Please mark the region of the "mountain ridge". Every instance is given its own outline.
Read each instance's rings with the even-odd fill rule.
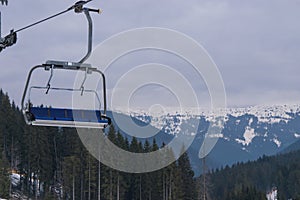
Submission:
[[[174,111],[155,116],[143,111],[129,113],[132,119],[137,119],[158,129],[162,132],[168,135],[176,136],[179,132],[189,128],[198,126],[197,130],[189,134],[195,134],[194,141],[190,147],[189,152],[193,166],[196,172],[201,173],[201,162],[198,157],[198,153],[200,148],[203,143],[204,137],[212,120],[216,119],[217,115],[215,113],[224,113],[224,122],[222,131],[212,137],[218,137],[218,142],[208,156],[208,158],[213,164],[210,168],[215,168],[227,165],[231,165],[237,162],[244,162],[250,160],[254,160],[264,155],[275,155],[291,145],[300,138],[300,105],[293,105],[257,106],[245,108],[229,108],[222,112],[202,112],[197,115],[191,111],[177,112],[175,109]]]

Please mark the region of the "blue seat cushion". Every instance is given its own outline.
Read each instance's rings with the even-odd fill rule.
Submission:
[[[30,107],[30,112],[36,120],[48,120],[69,121],[87,122],[102,123],[107,123],[110,121],[107,119],[105,119],[101,117],[101,112],[98,110],[85,110],[73,109],[53,108],[34,107]]]

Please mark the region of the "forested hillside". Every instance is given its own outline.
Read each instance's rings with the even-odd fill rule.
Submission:
[[[213,199],[231,199],[266,199],[265,194],[274,187],[276,187],[278,191],[278,199],[300,199],[300,149],[286,154],[283,154],[270,157],[264,156],[256,161],[236,164],[231,167],[226,166],[226,167],[207,174],[207,180],[210,193]]]
[[[210,172],[195,179],[187,152],[176,162],[165,168],[151,173],[137,174],[130,174],[117,171],[101,164],[86,151],[79,138],[75,129],[65,128],[51,128],[26,126],[19,108],[0,89],[0,197],[9,199],[9,195],[16,192],[27,197],[36,197],[36,199],[81,199],[101,199],[110,200],[114,199],[131,200],[143,199],[148,200],[156,200],[219,199],[238,200],[247,199],[266,200],[266,192],[275,186],[278,190],[279,199],[300,199],[300,151],[293,151],[285,154],[269,157],[264,156],[256,161],[236,164],[231,167],[227,166]],[[140,142],[136,137],[129,140],[111,126],[106,135],[115,144],[128,151],[141,153],[158,150],[159,146],[155,140]],[[21,176],[18,184],[11,184],[9,177],[13,173]],[[295,150],[296,142],[292,149]]]
[[[9,194],[17,191],[29,197],[35,197],[38,199],[74,199],[101,199],[120,199],[124,200],[128,199],[132,200],[137,199],[179,199],[196,199],[197,195],[196,183],[194,178],[194,174],[191,168],[188,155],[186,153],[176,162],[165,168],[155,172],[142,174],[130,174],[116,171],[101,164],[86,151],[74,129],[66,128],[56,128],[32,127],[25,125],[22,114],[17,106],[10,99],[1,89],[0,94],[0,153],[0,192],[1,198],[9,198]],[[145,152],[154,151],[159,148],[155,141],[146,141],[142,143],[135,138],[130,141],[125,138],[111,126],[107,134],[107,136],[112,142],[126,150],[133,152]],[[9,179],[11,173],[21,174],[21,178],[18,185],[11,185]]]

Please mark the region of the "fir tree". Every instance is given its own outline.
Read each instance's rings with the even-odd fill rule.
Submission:
[[[181,180],[181,183],[180,183],[182,191],[182,194],[181,198],[183,198],[185,200],[189,200],[196,199],[196,190],[194,178],[194,173],[191,167],[188,155],[185,151],[178,160],[179,176]]]
[[[8,162],[4,156],[0,154],[0,192],[1,198],[9,198],[9,194],[10,182],[9,173],[7,169],[9,168]]]

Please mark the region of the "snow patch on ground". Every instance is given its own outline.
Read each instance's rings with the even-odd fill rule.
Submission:
[[[212,138],[222,138],[225,136],[221,133],[217,134],[209,134],[209,137]]]
[[[11,182],[13,186],[18,186],[19,185],[21,176],[18,174],[14,173],[10,175]]]
[[[250,118],[249,123],[248,124],[250,128],[253,122],[253,118]]]
[[[294,133],[295,138],[300,138],[300,134],[295,133],[295,135]]]
[[[277,146],[278,147],[282,146],[281,145],[281,142],[276,138],[274,138],[273,141]]]
[[[253,138],[256,136],[255,131],[253,128],[247,127],[243,135],[244,139],[236,139],[237,142],[242,144],[243,146],[247,146],[251,143]]]

